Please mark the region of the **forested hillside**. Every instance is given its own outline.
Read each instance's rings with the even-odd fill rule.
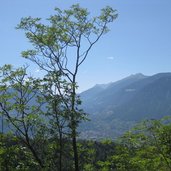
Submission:
[[[145,171],[154,171],[158,170],[163,171],[167,171],[171,170],[171,149],[170,147],[171,137],[170,133],[171,129],[171,122],[170,118],[166,118],[159,121],[155,120],[151,120],[143,122],[130,131],[126,133],[116,141],[106,140],[96,141],[82,140],[78,141],[78,155],[80,159],[79,165],[80,171],[138,171],[136,170]],[[40,166],[35,161],[34,157],[31,152],[24,143],[16,137],[10,134],[4,135],[1,134],[0,137],[1,141],[0,146],[0,171],[9,170],[29,170],[40,170]],[[46,164],[46,169],[51,170],[55,168],[59,171],[59,166],[55,164],[59,162],[58,149],[55,139],[48,139],[45,141],[42,139],[40,148],[40,143],[37,147],[39,152],[38,153]],[[65,149],[63,155],[63,161],[65,161],[63,167],[63,171],[70,171],[75,170],[70,167],[72,163],[72,149],[70,141],[65,140],[64,145]],[[54,147],[58,150],[54,153]]]

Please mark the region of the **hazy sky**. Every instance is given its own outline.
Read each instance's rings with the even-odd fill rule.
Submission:
[[[171,72],[171,0],[26,0],[0,0],[0,59],[0,66],[9,63],[15,66],[20,66],[26,63],[30,63],[31,71],[36,75],[41,75],[41,72],[38,72],[38,68],[21,57],[20,52],[27,49],[30,45],[26,39],[23,32],[19,30],[15,30],[15,26],[19,23],[21,18],[29,16],[36,17],[47,18],[54,13],[54,7],[58,7],[64,9],[69,7],[73,4],[78,3],[83,7],[88,8],[93,15],[99,14],[100,9],[108,5],[118,10],[119,16],[117,20],[110,25],[111,31],[100,40],[91,51],[85,63],[81,66],[78,78],[78,82],[80,87],[80,91],[84,90],[91,87],[96,84],[112,82],[118,80],[131,74],[142,73],[146,75],[150,75],[161,72]]]

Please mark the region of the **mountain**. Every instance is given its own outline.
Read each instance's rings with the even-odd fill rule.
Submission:
[[[99,111],[104,110],[104,106],[108,108],[115,107],[119,105],[125,101],[128,100],[128,97],[125,97],[123,93],[123,89],[127,89],[127,91],[133,92],[133,89],[131,88],[125,88],[128,86],[132,84],[133,83],[135,83],[140,80],[145,78],[147,77],[141,74],[135,74],[116,82],[107,84],[106,85],[102,84],[103,85],[97,85],[90,89],[80,94],[83,104],[83,106],[82,106],[85,110],[85,111],[89,113],[89,112],[93,114],[93,115],[97,113],[99,114]],[[130,96],[131,94],[126,93],[127,96]]]
[[[167,115],[171,115],[171,73],[160,73],[152,76],[145,76],[142,74],[138,74],[132,75],[121,80],[113,83],[105,84],[101,85],[97,85],[90,89],[80,94],[82,101],[82,107],[87,114],[88,112],[91,121],[81,125],[82,136],[90,138],[97,138],[101,137],[108,138],[114,138],[119,136],[125,131],[132,127],[136,123],[146,119],[159,119]]]

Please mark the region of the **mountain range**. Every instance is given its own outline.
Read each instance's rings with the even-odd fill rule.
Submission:
[[[82,133],[82,137],[95,139],[104,138],[115,138],[121,135],[128,130],[134,125],[139,122],[143,120],[150,119],[159,119],[167,115],[171,115],[171,73],[162,73],[156,74],[152,76],[146,76],[140,73],[138,73],[125,78],[119,81],[106,84],[98,84],[91,88],[81,93],[80,95],[82,102],[82,107],[87,114],[90,119],[90,121],[82,124],[80,129]]]
[[[165,116],[171,115],[171,73],[162,73],[156,74],[152,76],[146,76],[140,73],[138,73],[127,77],[121,80],[107,84],[98,84],[91,88],[79,94],[82,101],[81,107],[88,116],[88,118],[91,120],[81,123],[79,130],[81,134],[79,138],[89,139],[93,139],[97,140],[105,138],[115,139],[120,136],[126,131],[132,128],[137,123],[147,119],[159,119]],[[34,98],[32,103],[36,103],[35,102]],[[1,128],[1,121],[0,126]]]

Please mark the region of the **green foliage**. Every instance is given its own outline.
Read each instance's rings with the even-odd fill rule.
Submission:
[[[22,56],[29,59],[39,65],[39,67],[48,71],[61,71],[69,80],[73,75],[77,73],[79,65],[84,61],[93,45],[99,40],[99,38],[109,30],[107,25],[112,22],[117,18],[117,11],[112,9],[111,7],[107,7],[101,10],[101,14],[96,17],[90,17],[88,10],[79,6],[79,4],[75,4],[77,5],[72,5],[70,9],[61,11],[59,8],[55,8],[55,14],[48,18],[46,24],[42,23],[40,18],[34,18],[30,17],[22,18],[20,23],[17,27],[17,29],[21,29],[25,31],[26,36],[32,44],[34,49],[28,50],[22,52]],[[75,56],[71,56],[70,52],[74,52]]]
[[[40,93],[37,88],[34,84],[34,78],[27,75],[26,71],[27,67],[22,67],[15,69],[10,65],[6,65],[0,68],[0,90],[1,88],[0,97],[0,112],[2,119],[2,123],[7,123],[6,125],[2,125],[2,133],[7,132],[6,128],[8,127],[8,130],[20,140],[24,146],[30,153],[35,160],[40,165],[42,165],[42,161],[44,157],[42,153],[40,157],[39,154],[44,150],[43,145],[44,140],[45,142],[46,136],[46,131],[43,120],[43,116],[39,117],[42,113],[42,103],[36,103],[37,99],[40,95]],[[38,144],[41,142],[40,146]]]
[[[95,17],[90,17],[87,9],[82,8],[78,4],[70,6],[71,8],[63,11],[58,8],[55,8],[55,14],[48,18],[46,24],[43,24],[40,18],[34,18],[30,17],[22,18],[20,23],[17,28],[25,31],[25,35],[34,48],[23,52],[22,51],[22,56],[37,64],[41,69],[47,72],[47,73],[43,80],[43,85],[41,85],[45,94],[44,98],[46,99],[49,104],[47,108],[50,111],[45,114],[50,117],[50,126],[53,133],[56,132],[60,146],[60,161],[59,165],[61,171],[61,160],[63,152],[63,136],[66,132],[72,140],[75,167],[75,171],[79,171],[79,167],[77,143],[78,127],[80,122],[86,120],[85,114],[79,107],[81,102],[76,92],[77,88],[78,88],[76,80],[80,65],[84,62],[93,46],[100,38],[103,35],[108,32],[108,24],[114,21],[117,17],[117,12],[110,7],[103,8],[99,16]],[[67,127],[67,129],[63,128]]]
[[[5,135],[0,134],[0,171],[7,170],[17,170],[21,171],[24,170],[29,171],[31,168],[31,170],[35,170],[40,169],[39,164],[36,162],[35,161],[32,155],[21,143],[17,138],[10,135],[9,134]]]
[[[171,170],[170,165],[171,164],[170,149],[171,144],[170,138],[170,134],[171,124],[170,119],[166,118],[161,120],[154,120],[146,121],[139,125],[129,132],[128,132],[118,140],[117,144],[109,140],[103,140],[102,142],[88,141],[84,141],[82,140],[78,142],[78,152],[80,160],[79,165],[80,170],[89,171],[129,171],[135,171],[139,170],[144,171],[151,170],[149,171],[154,171],[158,170],[165,171]],[[24,146],[17,137],[6,135],[1,135],[0,152],[0,163],[4,171],[7,167],[13,170],[39,170],[40,168],[39,164],[35,160],[33,156],[29,150]],[[56,169],[59,170],[59,155],[58,150],[60,150],[60,145],[56,138],[52,139],[48,139],[48,142],[44,144],[46,147],[46,158],[44,158],[46,165],[44,168],[46,170],[52,170]],[[65,139],[64,142],[65,146],[63,155],[62,159],[68,162],[63,165],[62,170],[69,171],[74,170],[72,158],[73,158],[73,153],[70,140]],[[6,164],[8,160],[8,165]]]
[[[1,89],[0,96],[0,106],[1,110],[0,112],[9,123],[21,136],[24,135],[36,127],[37,125],[42,124],[42,121],[39,116],[41,112],[41,103],[39,104],[35,104],[35,102],[39,95],[40,94],[34,85],[34,79],[30,77],[28,77],[26,71],[26,67],[15,69],[13,69],[13,67],[9,65],[6,65],[0,68],[0,91]]]
[[[134,171],[140,170],[143,171],[152,170],[150,171],[160,170],[164,171],[169,170],[171,170],[170,143],[170,134],[171,124],[170,120],[167,118],[157,121],[159,120],[152,120],[146,121],[136,127],[131,131],[126,133],[125,135],[120,138],[119,142],[120,143],[116,146],[114,155],[109,155],[107,161],[99,162],[98,164],[103,168],[116,168],[116,170],[125,171],[129,170]]]

